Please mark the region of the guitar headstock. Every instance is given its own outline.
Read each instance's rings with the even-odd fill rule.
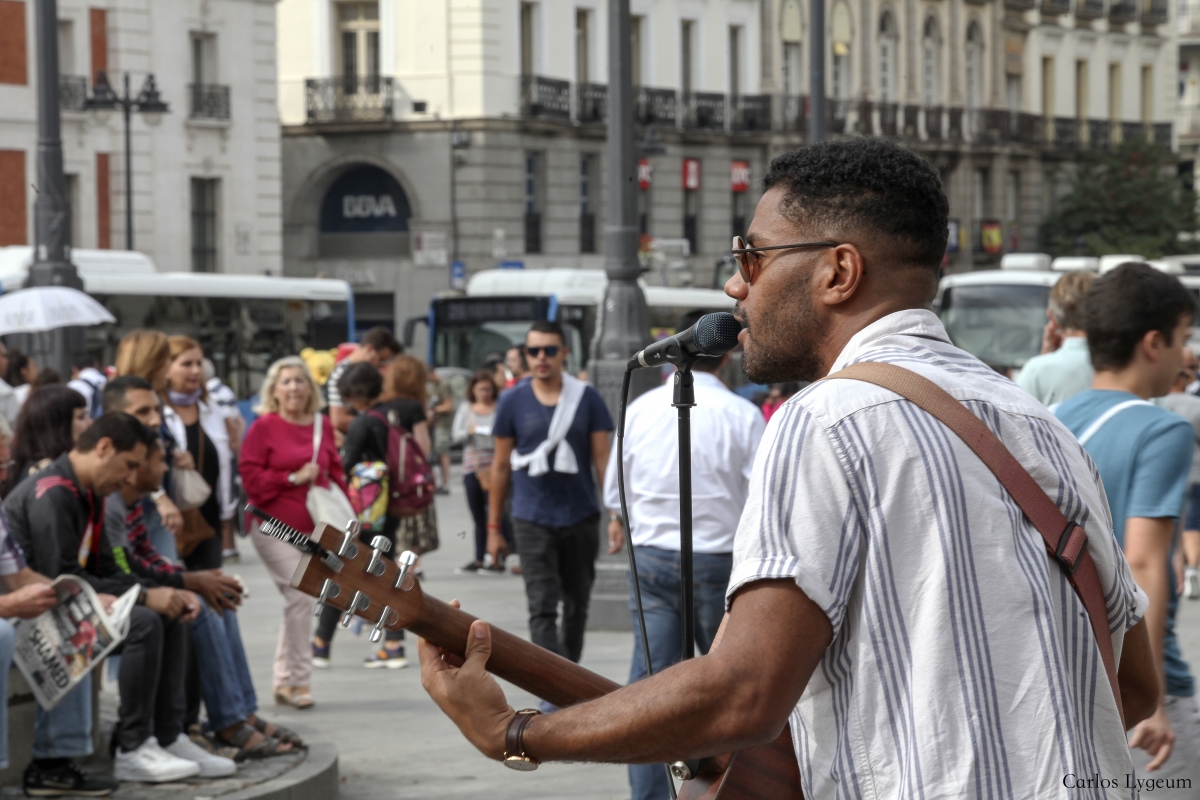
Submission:
[[[292,586],[318,599],[314,613],[319,613],[323,603],[343,611],[342,624],[347,627],[355,615],[375,624],[370,636],[373,642],[382,637],[384,629],[400,629],[409,627],[423,615],[425,600],[412,569],[417,555],[407,550],[394,559],[387,540],[377,535],[370,546],[359,540],[355,531],[347,532],[328,524],[321,524],[311,536],[312,541],[326,551],[337,556],[337,560],[304,554],[291,582]],[[341,564],[340,569],[335,569],[338,560]]]

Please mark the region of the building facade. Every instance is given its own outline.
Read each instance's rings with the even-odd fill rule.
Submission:
[[[604,225],[607,4],[602,0],[351,0],[280,0],[280,103],[283,128],[284,263],[288,274],[345,277],[361,291],[363,312],[395,310],[399,317],[422,314],[431,293],[450,287],[453,260],[473,271],[498,265],[602,267]],[[952,226],[947,268],[961,270],[994,264],[1002,252],[1036,247],[1038,230],[1080,153],[1139,137],[1170,147],[1175,109],[1175,31],[1166,0],[826,0],[826,70],[830,134],[889,136],[922,153],[941,171],[950,197]],[[719,261],[753,214],[760,179],[771,157],[806,142],[810,0],[632,0],[632,59],[639,141],[639,218],[646,245],[670,255],[662,280],[711,286],[720,277]]]
[[[120,96],[128,78],[132,96],[138,96],[150,74],[170,111],[159,119],[134,111],[131,123],[132,246],[152,257],[159,270],[281,274],[280,143],[276,73],[275,0],[58,0],[58,38],[63,152],[72,209],[71,245],[83,248],[125,248],[128,241],[125,137],[122,111],[102,114],[84,109],[102,75]],[[36,192],[37,86],[33,0],[0,0],[0,245],[33,243],[33,204]]]

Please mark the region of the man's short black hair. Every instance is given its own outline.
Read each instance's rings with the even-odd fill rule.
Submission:
[[[553,334],[558,336],[563,346],[567,345],[565,334],[562,325],[558,322],[547,320],[536,320],[531,325],[528,332],[535,332]]]
[[[1084,309],[1087,343],[1094,370],[1116,370],[1125,367],[1133,360],[1137,345],[1148,332],[1159,331],[1170,345],[1174,331],[1183,315],[1194,316],[1195,306],[1191,293],[1179,280],[1144,263],[1128,262],[1094,280],[1084,300]]]
[[[129,414],[114,411],[106,413],[95,420],[80,436],[73,449],[81,453],[88,453],[95,449],[101,439],[107,438],[112,441],[117,452],[127,452],[132,450],[139,444],[145,445],[148,451],[159,435]]]
[[[774,158],[763,181],[764,191],[780,186],[786,193],[780,210],[791,220],[807,228],[850,232],[889,239],[896,244],[888,249],[902,262],[938,270],[946,252],[948,232],[948,202],[937,171],[922,157],[885,139],[865,137],[816,143]]]
[[[341,375],[337,385],[337,389],[343,399],[356,399],[371,402],[381,395],[383,388],[383,378],[379,370],[369,363],[365,362],[350,363]]]
[[[126,396],[129,391],[136,390],[145,390],[153,392],[153,388],[149,382],[137,375],[127,375],[115,378],[107,383],[104,389],[102,397],[104,412],[117,411],[124,411],[126,404]]]
[[[367,331],[362,338],[360,345],[373,347],[377,352],[387,350],[394,355],[400,355],[404,353],[404,348],[396,339],[392,331],[383,326],[378,326]]]
[[[683,314],[676,323],[675,333],[679,333],[692,327],[704,316],[712,312],[704,310],[692,310]],[[692,369],[704,372],[715,372],[721,365],[723,356],[716,357],[700,356],[692,363]]]

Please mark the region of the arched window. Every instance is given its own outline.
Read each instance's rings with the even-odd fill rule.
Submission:
[[[936,18],[931,16],[925,22],[922,39],[922,70],[921,75],[923,104],[927,107],[937,106],[941,104],[941,77],[940,73],[941,59],[941,37],[939,28]]]
[[[879,98],[881,102],[894,102],[899,95],[898,86],[898,36],[893,15],[885,10],[880,19],[878,47],[879,63],[878,69],[879,75]]]
[[[803,19],[799,0],[784,0],[781,11],[782,65],[782,83],[784,94],[790,96],[802,94],[802,65]]]
[[[321,205],[319,250],[323,257],[361,258],[394,257],[408,253],[408,234],[411,211],[408,197],[396,178],[386,171],[374,165],[361,164],[352,167],[334,181],[324,195]]]
[[[966,106],[969,110],[981,108],[983,95],[983,39],[981,30],[977,22],[972,22],[968,27],[966,49],[965,72]]]
[[[851,95],[850,55],[851,51],[852,31],[851,17],[849,8],[845,2],[838,2],[833,9],[831,31],[833,58],[832,83],[832,96],[836,99],[849,99]]]

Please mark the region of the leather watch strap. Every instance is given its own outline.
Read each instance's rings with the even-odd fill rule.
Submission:
[[[517,712],[510,722],[506,731],[505,743],[504,764],[512,768],[525,771],[536,769],[539,764],[524,752],[523,735],[525,729],[533,718],[541,713],[538,709],[524,709]]]
[[[989,428],[963,405],[935,383],[912,371],[893,364],[860,361],[824,379],[853,379],[875,384],[900,395],[939,420],[962,440],[995,475],[1043,538],[1049,554],[1059,563],[1086,610],[1122,721],[1124,716],[1104,593],[1095,564],[1088,551],[1086,533],[1082,527],[1067,518],[1041,487]]]

